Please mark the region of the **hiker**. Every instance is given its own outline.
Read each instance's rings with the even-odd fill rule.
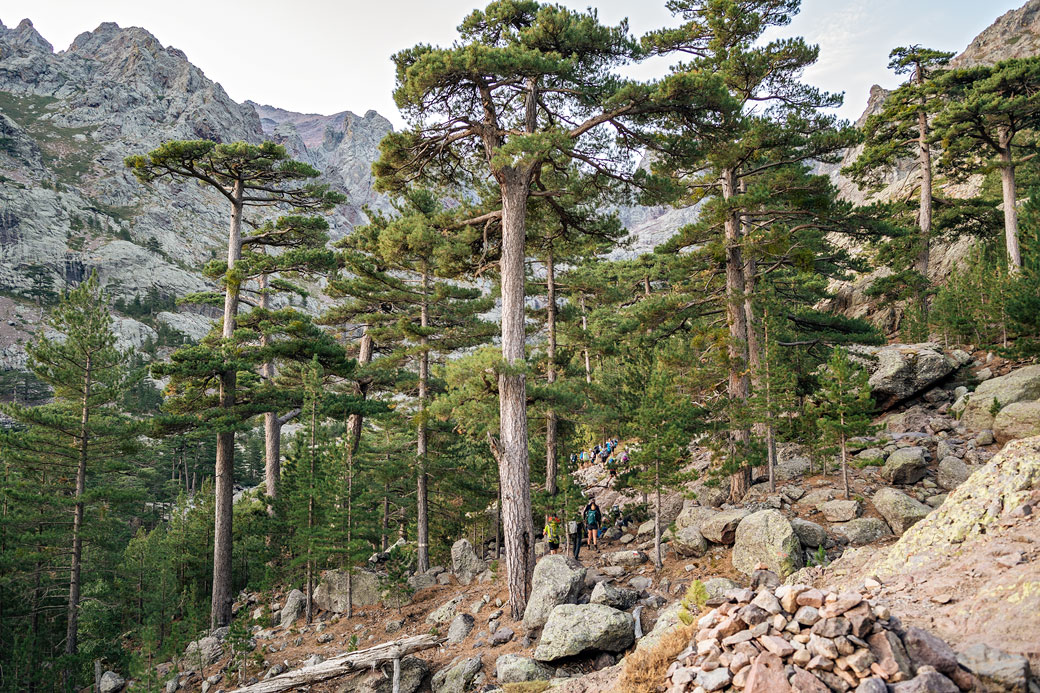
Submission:
[[[555,513],[551,513],[546,522],[543,532],[543,536],[547,542],[550,555],[555,555],[559,549],[560,543],[560,519]]]
[[[617,463],[614,457],[612,455],[607,461],[607,470],[608,470],[610,479],[615,480],[617,479]]]
[[[571,536],[573,544],[573,556],[575,560],[578,560],[582,541],[583,529],[582,523],[579,521],[573,520],[568,523],[568,531]]]
[[[599,551],[598,540],[602,514],[594,499],[583,509],[583,518],[588,534],[588,544],[598,552]]]
[[[630,519],[626,516],[620,506],[616,505],[612,508],[611,514],[614,518],[614,525],[619,531],[624,532],[626,531],[626,527],[631,523]]]
[[[576,469],[578,461],[578,455],[574,453],[571,453],[570,458],[570,465],[571,469]]]

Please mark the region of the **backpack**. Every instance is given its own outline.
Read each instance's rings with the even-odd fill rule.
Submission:
[[[559,543],[559,536],[560,522],[550,520],[546,526],[546,536],[548,542],[555,543]]]
[[[597,510],[592,508],[588,508],[585,514],[585,521],[587,525],[592,525],[597,523]]]

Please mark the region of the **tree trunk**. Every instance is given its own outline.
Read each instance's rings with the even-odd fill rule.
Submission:
[[[384,483],[384,489],[382,513],[381,526],[381,533],[380,550],[386,552],[389,546],[388,532],[389,530],[389,510],[390,506],[389,497],[389,483]]]
[[[724,224],[726,251],[726,311],[729,334],[728,354],[729,360],[729,374],[727,392],[732,407],[744,408],[748,400],[747,355],[747,324],[744,307],[744,272],[741,242],[740,214],[735,210],[728,210],[726,214]],[[730,476],[730,494],[732,502],[740,503],[751,487],[751,467],[743,460],[739,468]],[[730,430],[731,448],[739,457],[744,457],[750,442],[750,432],[742,422]],[[723,198],[728,202],[735,196],[737,185],[736,171],[726,168],[721,175]]]
[[[1016,203],[1016,174],[1010,144],[1011,137],[1005,132],[1001,132],[1001,142],[1002,149],[1000,153],[1001,163],[1000,171],[1002,186],[1005,229],[1005,238],[1008,257],[1008,269],[1010,275],[1018,274],[1022,267],[1022,262],[1018,238],[1018,215]]]
[[[264,412],[265,445],[265,495],[271,499],[277,498],[277,489],[280,478],[280,444],[281,426],[277,423],[277,412]],[[259,277],[260,308],[266,310],[270,308],[269,285],[269,276],[265,273]],[[269,361],[262,364],[261,369],[261,376],[270,383],[274,380],[274,363]],[[261,333],[260,342],[261,348],[269,345],[269,336]],[[268,505],[268,514],[273,514],[273,505]]]
[[[524,345],[525,341],[524,300],[525,221],[530,173],[509,170],[502,174],[501,184],[502,202],[502,248],[500,264],[501,284],[501,334],[502,356],[506,369],[499,374],[501,455],[500,474],[505,544],[505,561],[511,617],[515,620],[522,618],[527,601],[534,564],[534,529],[531,508],[527,437],[525,362]]]
[[[547,287],[547,314],[546,318],[547,336],[547,368],[546,372],[547,382],[550,386],[556,382],[556,349],[557,345],[556,324],[557,314],[554,257],[550,246],[546,259]],[[551,497],[557,493],[558,460],[557,455],[557,414],[550,407],[546,414],[546,471],[545,490]]]
[[[655,567],[659,570],[663,568],[663,563],[661,545],[662,532],[661,525],[661,513],[662,509],[661,494],[660,463],[659,459],[655,461],[655,519],[654,523],[655,537]]]
[[[317,392],[313,392],[311,403],[309,476],[308,480],[307,549],[305,584],[305,619],[307,624],[312,623],[313,617],[312,603],[313,581],[313,552],[315,520],[315,503],[316,453],[316,416]]]
[[[930,147],[928,140],[929,130],[926,109],[926,100],[923,95],[920,99],[920,110],[918,114],[918,130],[919,164],[921,168],[921,184],[919,217],[920,247],[916,265],[917,270],[927,283],[929,276],[930,252],[930,241],[932,221],[932,205],[933,189]],[[923,287],[918,292],[918,300],[922,315],[925,319],[928,311],[927,292]],[[924,86],[924,75],[919,63],[915,71],[915,81],[920,88]]]
[[[79,439],[79,450],[75,486],[75,502],[73,515],[72,546],[65,651],[65,655],[74,656],[78,651],[78,612],[80,600],[82,545],[82,529],[84,514],[85,479],[88,454],[89,426],[89,400],[92,388],[92,357],[88,353],[84,364],[83,391],[81,403],[81,425]],[[70,683],[70,670],[66,666],[63,675],[67,688]]]
[[[580,294],[580,303],[582,326],[582,330],[585,343],[583,351],[585,372],[587,384],[591,384],[591,370],[590,357],[588,345],[587,322],[586,305],[584,293]]]
[[[776,488],[775,478],[776,460],[776,452],[775,433],[773,420],[774,416],[772,396],[769,342],[769,314],[767,306],[763,319],[763,329],[765,380],[766,435],[767,457],[767,466],[770,491],[774,492]]]
[[[841,448],[841,458],[843,481],[845,498],[850,499],[850,494],[849,479],[847,459],[847,444],[844,429],[844,415],[842,414],[840,418],[842,428],[842,432],[840,436]]]
[[[229,625],[231,618],[232,596],[232,517],[233,493],[234,431],[222,431],[217,434],[215,473],[215,499],[214,552],[211,609],[211,629]],[[229,234],[227,264],[229,273],[241,258],[242,244],[243,184],[236,180],[232,193],[233,199]],[[236,326],[240,287],[235,282],[229,281],[226,286],[222,336],[226,340],[232,340]],[[222,372],[219,385],[219,406],[224,409],[231,409],[234,405],[237,374],[233,368]]]
[[[427,456],[427,438],[426,411],[428,395],[429,369],[428,339],[424,332],[420,338],[419,387],[419,412],[417,428],[417,498],[416,503],[417,525],[417,573],[426,573],[430,568],[429,551],[428,497]],[[428,269],[424,267],[421,279],[422,300],[420,318],[420,327],[424,330],[429,327],[429,309],[428,305],[429,279]]]

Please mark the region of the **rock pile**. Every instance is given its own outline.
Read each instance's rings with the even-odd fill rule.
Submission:
[[[905,629],[887,607],[863,591],[838,593],[797,585],[783,585],[774,588],[732,589],[707,603],[713,607],[696,622],[696,637],[668,668],[668,693],[731,691],[750,693],[821,693],[852,691],[859,693],[909,693],[929,691],[954,693],[976,689],[975,675],[959,663],[956,654],[945,642],[918,627]]]

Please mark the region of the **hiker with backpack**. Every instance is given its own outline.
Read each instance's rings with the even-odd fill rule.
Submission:
[[[575,560],[579,560],[580,549],[582,544],[583,526],[579,516],[579,520],[572,520],[568,522],[568,532],[573,543],[573,556]]]
[[[588,535],[587,540],[589,545],[597,551],[599,551],[598,542],[599,531],[602,518],[602,514],[594,499],[583,509],[583,519]]]
[[[551,513],[547,519],[543,532],[543,538],[547,541],[549,552],[552,556],[556,554],[560,545],[560,519],[555,513]]]

